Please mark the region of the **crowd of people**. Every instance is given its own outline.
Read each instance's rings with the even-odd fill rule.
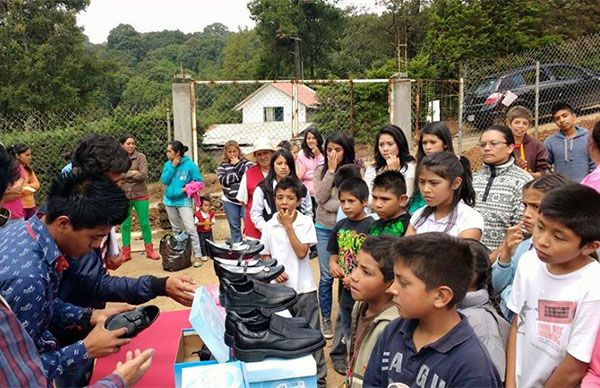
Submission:
[[[416,155],[410,155],[408,139],[399,127],[389,124],[377,131],[372,162],[367,165],[355,152],[354,138],[339,130],[324,137],[314,127],[305,131],[301,144],[283,142],[276,146],[267,138],[258,139],[247,157],[235,141],[227,141],[217,173],[232,246],[243,246],[245,239],[263,243],[262,259],[275,258],[286,269],[273,281],[294,288],[300,297],[289,311],[333,341],[330,355],[335,371],[345,376],[349,387],[410,386],[555,387],[600,386],[600,297],[598,252],[600,248],[600,138],[600,121],[590,130],[577,126],[576,111],[567,102],[554,105],[551,113],[558,130],[542,143],[527,133],[532,121],[531,111],[519,105],[508,110],[506,125],[493,125],[481,132],[479,142],[484,167],[473,174],[469,160],[454,153],[451,132],[443,122],[429,123],[420,131]],[[85,386],[88,382],[94,359],[116,352],[128,341],[118,337],[123,333],[102,331],[103,319],[123,309],[105,308],[107,302],[143,303],[161,294],[189,307],[196,284],[189,276],[114,277],[106,271],[131,258],[131,214],[134,209],[141,227],[147,259],[156,259],[148,217],[148,169],[145,156],[136,150],[134,135],[125,134],[119,141],[99,134],[82,139],[72,154],[71,162],[53,184],[45,203],[37,209],[32,195],[40,186],[31,166],[31,150],[24,144],[0,150],[4,208],[10,213],[0,231],[0,294],[4,303],[0,303],[0,378],[16,386],[31,381],[59,386]],[[215,216],[209,196],[198,196],[203,178],[198,166],[186,155],[187,147],[177,140],[167,145],[161,181],[165,187],[163,201],[174,232],[187,232],[193,241],[194,265],[206,262]],[[131,354],[101,383],[113,387],[136,382],[149,366],[153,350]],[[326,355],[322,349],[314,352],[319,386],[327,385]],[[119,250],[114,227],[121,224],[122,244]],[[318,281],[309,263],[318,257]],[[335,304],[338,312],[335,321],[331,313]]]

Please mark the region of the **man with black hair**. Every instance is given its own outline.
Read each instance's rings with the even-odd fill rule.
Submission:
[[[106,178],[84,174],[73,174],[55,181],[48,196],[47,211],[43,218],[33,217],[27,222],[12,223],[0,231],[0,268],[4,269],[0,275],[0,294],[4,297],[23,326],[33,340],[40,353],[46,377],[50,380],[61,375],[67,367],[82,363],[89,359],[105,356],[116,351],[130,340],[118,338],[126,331],[120,330],[110,332],[103,329],[102,325],[97,325],[109,316],[119,312],[124,308],[101,310],[84,309],[64,302],[57,298],[58,286],[62,271],[69,265],[64,256],[77,257],[99,246],[101,240],[112,226],[123,221],[127,215],[127,200],[123,192],[111,181]],[[63,326],[76,325],[91,327],[96,326],[84,340],[61,349],[48,329],[51,323]]]

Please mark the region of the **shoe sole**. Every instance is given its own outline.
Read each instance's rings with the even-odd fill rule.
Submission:
[[[333,338],[334,336],[334,334],[333,333],[329,334],[325,334],[323,333],[324,338],[328,340]]]
[[[267,357],[274,357],[288,359],[292,359],[311,354],[315,351],[324,347],[326,343],[325,339],[324,339],[318,343],[306,348],[291,351],[289,350],[261,349],[241,349],[235,346],[232,346],[234,356],[239,360],[246,362],[257,362],[262,361]]]

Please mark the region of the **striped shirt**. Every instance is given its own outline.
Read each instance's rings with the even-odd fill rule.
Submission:
[[[531,175],[514,164],[512,156],[508,161],[501,165],[491,166],[484,164],[483,169],[473,176],[473,186],[476,193],[476,202],[474,208],[484,217],[484,229],[481,241],[488,249],[492,250],[497,248],[505,238],[507,228],[518,223],[521,219],[523,211],[522,192],[524,185],[533,179]]]
[[[217,176],[223,190],[223,199],[230,202],[239,203],[236,197],[238,193],[241,181],[247,169],[253,166],[252,162],[244,159],[234,165],[230,163],[226,162],[220,164],[217,169]]]

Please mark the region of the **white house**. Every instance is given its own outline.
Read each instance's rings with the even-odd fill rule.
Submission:
[[[234,110],[242,110],[242,123],[248,123],[279,122],[292,122],[292,83],[267,83],[248,96],[234,107]],[[298,114],[299,122],[303,123],[307,122],[307,108],[314,108],[317,104],[316,92],[312,89],[302,84],[298,84]]]
[[[292,83],[268,83],[263,85],[236,105],[233,109],[238,111],[242,109],[242,123],[234,124],[214,124],[204,130],[202,146],[205,150],[212,150],[222,148],[225,142],[229,140],[236,140],[242,147],[245,152],[251,150],[255,138],[267,136],[275,145],[284,140],[290,140],[292,136]],[[309,121],[311,116],[310,111],[317,106],[316,91],[304,85],[298,84],[298,134],[302,133],[313,124]]]

